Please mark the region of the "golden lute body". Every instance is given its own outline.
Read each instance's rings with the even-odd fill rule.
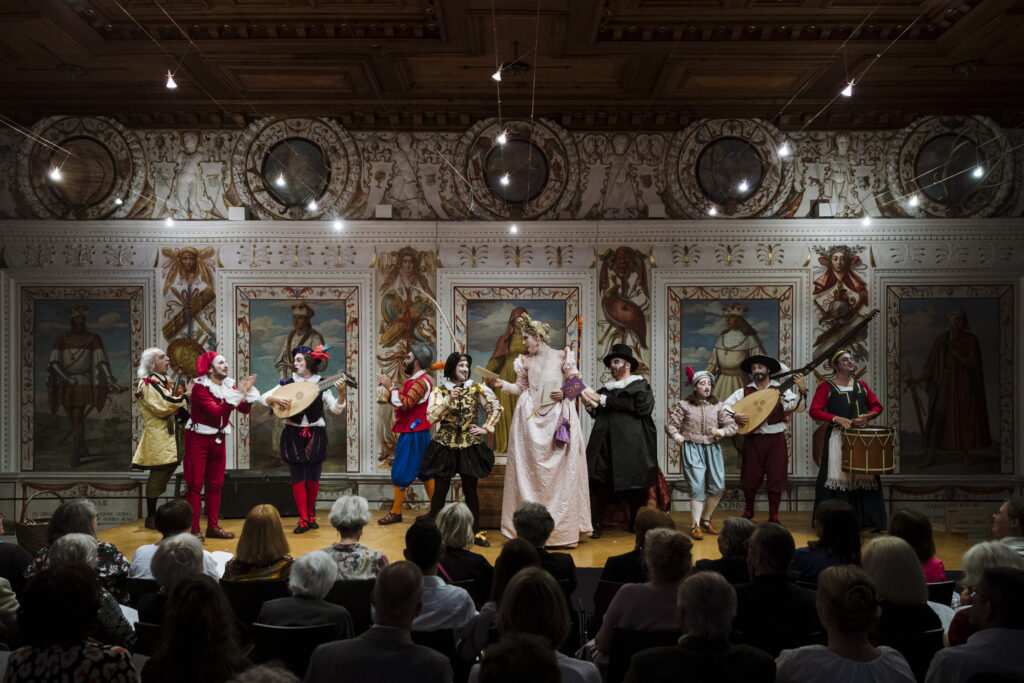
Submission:
[[[731,409],[734,414],[746,414],[749,418],[746,425],[738,426],[738,434],[743,435],[754,431],[767,419],[778,403],[781,394],[778,387],[771,386],[764,389],[756,391],[746,396],[733,405]]]
[[[300,413],[310,406],[319,396],[322,391],[330,387],[339,379],[343,379],[352,386],[356,386],[354,380],[345,372],[341,372],[317,383],[302,381],[280,385],[274,389],[272,396],[276,398],[290,399],[291,403],[287,409],[276,405],[271,408],[276,416],[283,419],[288,418]]]

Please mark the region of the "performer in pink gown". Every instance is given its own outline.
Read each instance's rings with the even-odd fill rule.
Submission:
[[[578,544],[580,533],[591,533],[589,490],[584,440],[578,415],[572,401],[565,399],[560,388],[566,379],[579,374],[571,349],[553,349],[548,346],[550,328],[546,323],[532,321],[525,313],[519,319],[523,341],[528,352],[515,360],[517,379],[515,384],[501,380],[492,380],[491,386],[519,397],[510,427],[502,510],[502,533],[509,538],[515,537],[512,519],[516,506],[525,501],[541,503],[548,509],[555,522],[555,529],[547,543],[553,547]]]

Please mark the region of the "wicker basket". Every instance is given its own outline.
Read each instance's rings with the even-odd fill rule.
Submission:
[[[38,496],[45,494],[51,494],[57,497],[60,502],[64,503],[64,499],[57,491],[41,490],[28,497],[23,503],[20,520],[15,525],[16,536],[18,543],[32,555],[35,556],[39,549],[47,545],[47,534],[50,517],[40,517],[31,520],[27,518],[27,509],[30,502]]]

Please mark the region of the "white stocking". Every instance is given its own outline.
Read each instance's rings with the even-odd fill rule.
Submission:
[[[702,520],[710,521],[715,510],[722,496],[709,496],[706,501],[706,509]]]
[[[690,508],[693,521],[693,526],[699,526],[701,515],[704,505],[704,501],[691,498],[690,503]]]

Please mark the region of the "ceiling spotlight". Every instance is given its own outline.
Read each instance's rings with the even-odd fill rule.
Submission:
[[[316,212],[318,208],[318,205],[315,199],[310,199],[306,206],[307,210],[310,212]]]
[[[741,192],[745,192],[749,189],[749,185],[747,180],[745,179],[743,180],[742,180],[738,187],[739,191]]]
[[[496,137],[496,142],[500,145],[506,144],[507,140],[507,132],[503,131]]]
[[[713,206],[708,210],[708,215],[713,216],[717,215],[717,208]]]
[[[173,77],[172,73],[169,70],[167,74],[166,89],[175,89],[178,87]]]
[[[790,156],[792,152],[792,150],[788,141],[782,143],[778,150],[778,155],[784,158]]]
[[[114,204],[118,206],[120,206],[123,204],[123,200],[119,197],[114,199]]]
[[[870,225],[871,221],[871,219],[870,215],[865,215],[862,220],[862,225],[866,226]]]
[[[509,231],[512,234],[517,234],[518,232],[518,226],[514,224],[510,226]]]
[[[851,97],[853,93],[853,88],[854,82],[850,81],[846,87],[841,91],[841,95],[845,97]]]
[[[286,184],[285,178],[281,172],[275,181],[275,185],[278,187],[284,187]]]
[[[508,186],[510,182],[510,177],[508,173],[506,173],[501,177],[500,181],[501,185],[506,186]]]
[[[343,229],[343,222],[339,219],[335,219],[332,224],[333,229],[337,231],[339,231]]]
[[[909,201],[910,206],[915,207],[919,206],[920,200],[919,195],[915,194],[913,195],[912,195]]]
[[[979,165],[975,167],[972,173],[973,177],[977,178],[981,178],[984,173],[983,166]],[[51,177],[53,177],[52,175],[51,173]]]
[[[499,69],[493,73],[491,77],[497,82],[501,82],[501,70]]]
[[[167,227],[173,227],[175,223],[173,218],[172,216],[168,216],[165,220],[164,222]]]
[[[48,174],[49,178],[54,181],[62,181],[62,174],[59,167],[52,167]]]

